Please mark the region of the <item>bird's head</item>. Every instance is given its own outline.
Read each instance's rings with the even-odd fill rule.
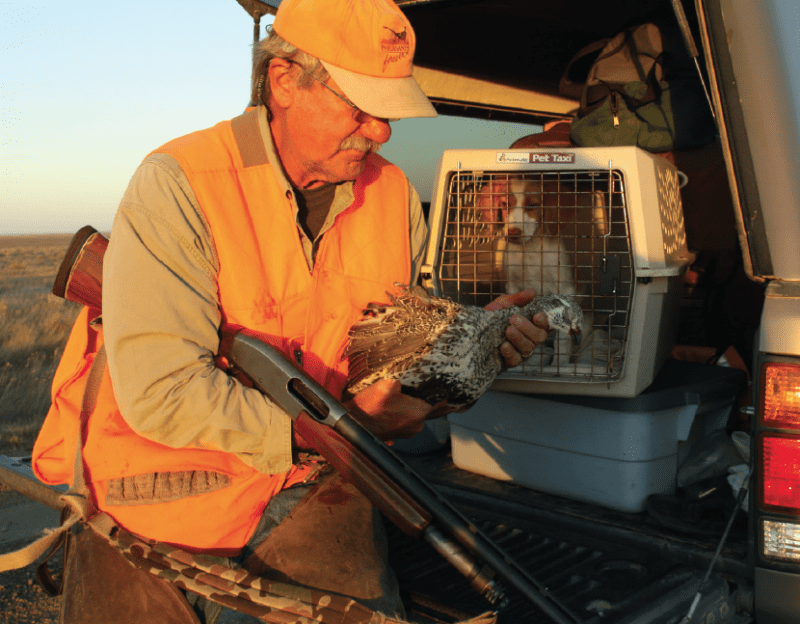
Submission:
[[[555,306],[550,310],[546,312],[549,326],[551,330],[558,330],[571,336],[574,344],[579,345],[581,341],[583,326],[583,312],[576,300],[571,297],[563,295],[554,295],[554,298],[561,304]]]

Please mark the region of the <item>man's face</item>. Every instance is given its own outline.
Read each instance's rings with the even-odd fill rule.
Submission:
[[[341,98],[342,92],[333,80],[326,81],[327,88],[316,81],[307,89],[296,88],[292,104],[285,109],[285,124],[276,140],[282,162],[293,183],[301,188],[313,187],[319,182],[339,182],[356,179],[364,171],[367,154],[389,140],[392,131],[387,120],[375,118],[355,108]],[[294,71],[303,71],[298,67],[294,67]]]

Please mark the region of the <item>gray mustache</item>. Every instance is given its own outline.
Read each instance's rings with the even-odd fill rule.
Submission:
[[[355,149],[367,153],[373,153],[379,151],[382,144],[375,141],[364,137],[352,136],[342,141],[340,145],[340,150]]]

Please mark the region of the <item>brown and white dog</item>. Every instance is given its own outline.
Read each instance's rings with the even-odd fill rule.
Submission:
[[[591,244],[590,238],[607,235],[610,227],[605,195],[600,191],[580,192],[557,180],[540,177],[526,179],[511,176],[491,180],[478,192],[476,203],[483,221],[490,224],[497,234],[503,234],[496,261],[503,266],[508,294],[532,288],[538,295],[573,295],[584,301],[591,272],[576,266],[575,260],[582,244]],[[555,349],[559,356],[555,361],[559,366],[569,364],[575,355],[575,345],[559,336]],[[592,310],[584,310],[585,324],[590,334],[593,320]],[[590,345],[584,344],[582,350],[587,350]]]
[[[556,180],[495,179],[481,189],[477,202],[483,213],[483,219],[494,223],[498,230],[502,227],[505,235],[506,245],[503,263],[506,275],[506,289],[508,293],[514,293],[527,289],[534,289],[538,295],[566,294],[575,296],[576,292],[574,265],[561,233],[575,220],[574,193],[568,193]],[[573,199],[573,206],[561,206],[561,195]]]

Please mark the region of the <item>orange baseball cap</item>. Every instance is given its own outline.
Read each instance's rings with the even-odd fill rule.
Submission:
[[[393,119],[420,117],[436,117],[437,113],[412,75],[416,39],[409,20],[391,0],[283,0],[278,10],[272,27],[278,35],[299,49],[319,59],[325,68],[347,97],[362,110],[375,117]]]

